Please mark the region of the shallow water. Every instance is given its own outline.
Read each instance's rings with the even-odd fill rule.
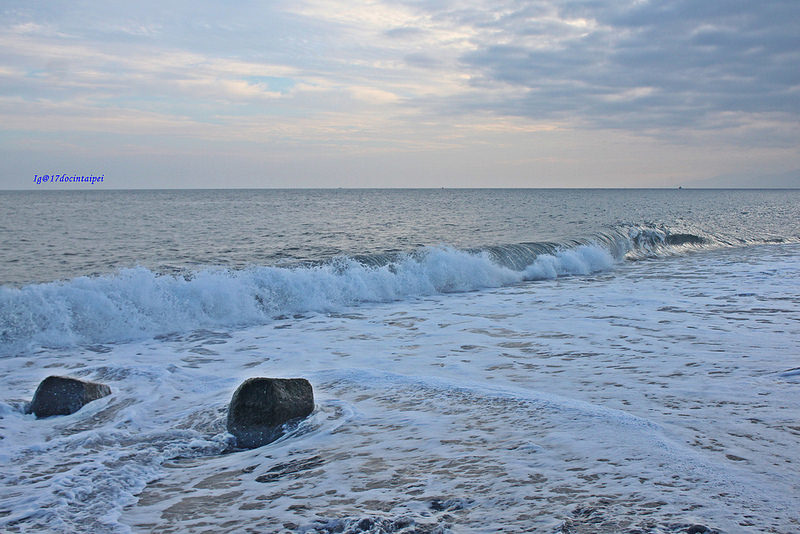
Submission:
[[[34,529],[114,531],[389,532],[556,532],[680,532],[695,523],[723,532],[792,532],[800,528],[800,473],[794,453],[800,440],[797,359],[800,330],[800,250],[797,245],[771,245],[622,263],[612,271],[467,293],[432,296],[353,308],[341,313],[309,314],[243,330],[187,332],[136,343],[41,351],[4,360],[3,380],[10,395],[3,412],[3,527],[10,532]],[[314,386],[317,408],[312,416],[278,442],[253,450],[225,454],[224,412],[234,387],[248,376],[307,376]],[[109,383],[115,393],[69,416],[36,421],[16,410],[44,373],[80,376]]]
[[[0,456],[0,529],[11,532],[465,532],[678,533],[700,524],[717,533],[800,531],[800,470],[795,457],[800,438],[800,193],[793,191],[379,191],[168,192],[0,193],[3,284],[0,288]],[[224,422],[234,388],[251,376],[307,377],[315,389],[316,411],[275,442],[255,450],[236,450]],[[113,393],[68,416],[36,420],[24,410],[38,383],[52,373],[108,383]],[[48,233],[20,225],[46,216],[57,222]]]

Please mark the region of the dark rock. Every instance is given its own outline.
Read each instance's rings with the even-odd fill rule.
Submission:
[[[111,388],[104,384],[79,380],[74,378],[55,376],[49,376],[41,382],[35,393],[32,401],[27,411],[34,414],[39,418],[57,415],[68,415],[75,412],[88,403],[111,394]]]
[[[455,511],[462,510],[469,506],[473,501],[455,498],[443,500],[441,499],[433,499],[429,504],[430,509],[437,512],[448,511]]]
[[[687,528],[686,532],[688,533],[686,534],[705,534],[711,531],[706,527],[702,525],[691,525],[691,526]]]
[[[446,505],[443,501],[436,499],[435,499],[429,503],[431,510],[436,511],[443,511],[447,509]]]
[[[367,531],[373,528],[375,523],[371,518],[363,518],[357,523],[356,528],[359,531]]]
[[[256,478],[255,480],[262,483],[271,482],[287,476],[295,476],[324,465],[324,460],[319,456],[314,456],[309,458],[293,460],[288,462],[279,464],[273,467],[266,473]]]
[[[414,525],[414,521],[409,518],[402,517],[397,519],[393,522],[393,527],[396,529],[402,529]]]
[[[313,389],[307,380],[299,378],[287,379],[263,378],[249,378],[242,383],[234,393],[230,403],[227,420],[227,429],[236,439],[237,446],[244,448],[256,448],[276,440],[282,433],[282,428],[285,423],[308,416],[314,409]]]

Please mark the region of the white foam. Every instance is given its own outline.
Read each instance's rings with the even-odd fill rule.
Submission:
[[[793,374],[799,304],[785,298],[800,273],[797,246],[755,251],[743,260],[737,251],[624,264],[611,276],[546,280],[483,291],[451,294],[351,308],[344,314],[312,314],[247,328],[196,332],[106,347],[43,350],[5,359],[0,374],[7,392],[0,406],[1,511],[0,526],[57,531],[91,527],[108,531],[272,529],[290,523],[311,528],[323,522],[410,517],[430,530],[452,521],[454,531],[495,529],[556,531],[577,506],[591,507],[643,530],[698,522],[722,531],[739,532],[739,522],[750,521],[776,531],[790,530],[798,518],[796,442],[787,423],[800,408]],[[317,411],[291,434],[263,448],[226,455],[225,409],[236,386],[249,376],[308,377],[314,386]],[[113,394],[67,417],[37,420],[19,409],[45,374],[72,374],[110,384]],[[330,268],[323,283],[308,270],[272,272],[288,282],[301,273],[312,288],[341,280],[351,268],[346,262]],[[484,266],[480,255],[463,260],[458,277],[432,268],[454,288]],[[600,268],[607,259],[589,249],[562,263],[576,269]],[[464,502],[463,509],[440,513],[430,507],[432,502]],[[363,278],[337,295],[363,293],[370,284]],[[403,271],[396,265],[371,274],[397,280]],[[444,248],[438,262],[455,261]]]
[[[423,254],[405,257],[397,262],[378,267],[366,266],[348,258],[320,266],[291,268],[257,267],[237,271],[217,269],[200,270],[188,277],[157,274],[143,267],[122,270],[114,275],[77,278],[71,281],[29,285],[20,289],[0,287],[0,342],[13,347],[26,342],[44,346],[65,346],[135,340],[155,335],[204,328],[242,326],[263,323],[278,315],[311,312],[328,312],[363,303],[392,301],[422,296],[504,286],[526,280],[590,273],[611,268],[615,263],[610,253],[598,245],[584,245],[552,255],[539,256],[525,272],[514,271],[494,263],[487,252],[472,253],[445,247],[427,249]]]
[[[609,251],[596,245],[582,245],[572,249],[563,250],[554,255],[541,255],[536,258],[533,264],[525,269],[524,279],[529,280],[553,279],[560,276],[573,275],[587,275],[592,273],[611,269],[617,263]]]

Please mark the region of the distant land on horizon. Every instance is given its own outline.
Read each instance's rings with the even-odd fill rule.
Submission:
[[[737,188],[770,189],[793,189],[800,188],[800,169],[796,169],[788,172],[776,174],[762,175],[755,175],[751,173],[742,173],[721,175],[706,179],[683,182],[679,184],[683,188]]]

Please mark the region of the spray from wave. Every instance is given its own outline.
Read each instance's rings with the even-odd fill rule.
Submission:
[[[261,324],[281,315],[314,312],[330,312],[367,302],[387,302],[423,296],[498,287],[522,282],[606,271],[627,257],[666,253],[678,246],[699,246],[705,239],[696,236],[675,238],[664,231],[637,227],[609,234],[601,234],[587,241],[560,244],[540,243],[500,246],[468,251],[445,247],[428,248],[413,253],[363,261],[345,257],[324,263],[291,268],[260,266],[241,270],[211,269],[197,271],[184,276],[157,273],[142,267],[121,270],[113,275],[77,278],[70,281],[28,285],[22,288],[0,288],[0,345],[12,350],[26,346],[69,346],[134,340],[161,334],[207,328],[231,327]]]

